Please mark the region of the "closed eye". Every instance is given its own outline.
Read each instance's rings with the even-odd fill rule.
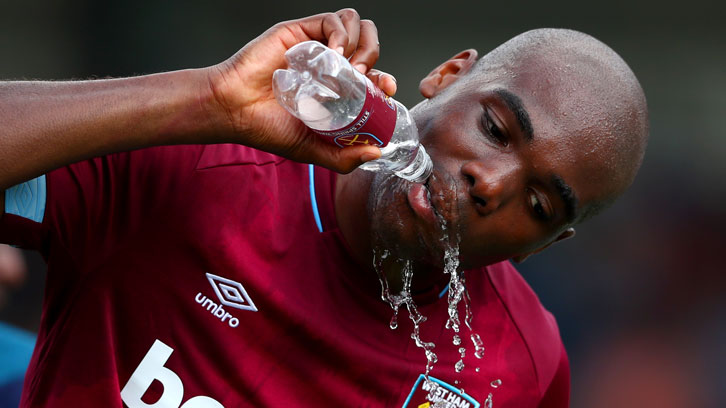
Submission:
[[[536,219],[543,221],[548,221],[552,217],[548,213],[537,194],[531,190],[528,195],[529,203],[529,207],[531,208],[534,215]]]
[[[486,107],[482,119],[482,124],[484,131],[490,139],[499,144],[505,147],[509,145],[509,140],[505,133],[501,129],[495,122],[492,118],[489,111]]]

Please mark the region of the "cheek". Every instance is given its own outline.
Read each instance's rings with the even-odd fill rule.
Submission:
[[[479,267],[498,262],[535,249],[540,238],[536,230],[532,228],[531,221],[522,219],[522,215],[519,209],[514,206],[498,213],[483,217],[475,215],[466,219],[462,235],[461,249],[462,263],[468,267]]]
[[[474,108],[461,107],[456,111],[453,106],[442,107],[435,117],[426,122],[419,130],[421,141],[427,148],[444,151],[453,151],[470,146],[477,143],[476,135],[481,133],[478,127],[478,111]]]

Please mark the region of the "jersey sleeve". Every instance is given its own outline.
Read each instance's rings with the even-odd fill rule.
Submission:
[[[570,372],[569,361],[564,346],[562,344],[559,364],[554,376],[541,401],[538,408],[565,408],[569,407],[570,399]]]
[[[179,186],[194,170],[202,150],[200,146],[168,146],[115,154],[88,160],[57,169],[43,176],[6,190],[6,210],[0,219],[0,242],[37,250],[46,258],[54,251],[63,251],[79,262],[89,263],[97,262],[140,229],[146,222],[153,222],[154,215],[179,199]]]
[[[537,296],[524,279],[509,262],[505,261],[488,267],[489,274],[493,285],[510,314],[511,319],[517,328],[528,350],[537,378],[540,408],[559,407],[567,407],[569,403],[569,387],[570,375],[568,359],[555,317],[545,309]]]
[[[0,218],[0,243],[6,243],[25,248],[40,248],[47,232],[41,223],[44,217],[46,203],[47,183],[47,176],[43,175],[34,179],[18,184],[4,191],[4,212]]]

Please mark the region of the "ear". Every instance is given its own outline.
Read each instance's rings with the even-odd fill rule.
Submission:
[[[422,95],[427,99],[433,97],[469,71],[474,65],[477,59],[478,54],[475,49],[469,49],[459,53],[440,65],[432,71],[420,82],[419,89]]]
[[[521,263],[529,257],[533,255],[541,252],[555,243],[570,238],[574,237],[576,233],[574,228],[569,228],[564,231],[556,238],[552,241],[541,247],[540,248],[528,253],[515,256],[510,259],[517,263]]]

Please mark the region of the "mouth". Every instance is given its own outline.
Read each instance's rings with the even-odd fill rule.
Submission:
[[[429,184],[431,180],[431,176],[424,184],[416,183],[412,184],[407,194],[408,202],[416,216],[427,222],[428,224],[435,225],[438,217],[432,201],[432,197]]]
[[[459,216],[458,205],[459,200],[457,184],[455,180],[447,175],[435,172],[422,184],[413,184],[408,192],[408,202],[417,217],[421,218],[428,224],[437,229],[448,229],[457,225]]]

